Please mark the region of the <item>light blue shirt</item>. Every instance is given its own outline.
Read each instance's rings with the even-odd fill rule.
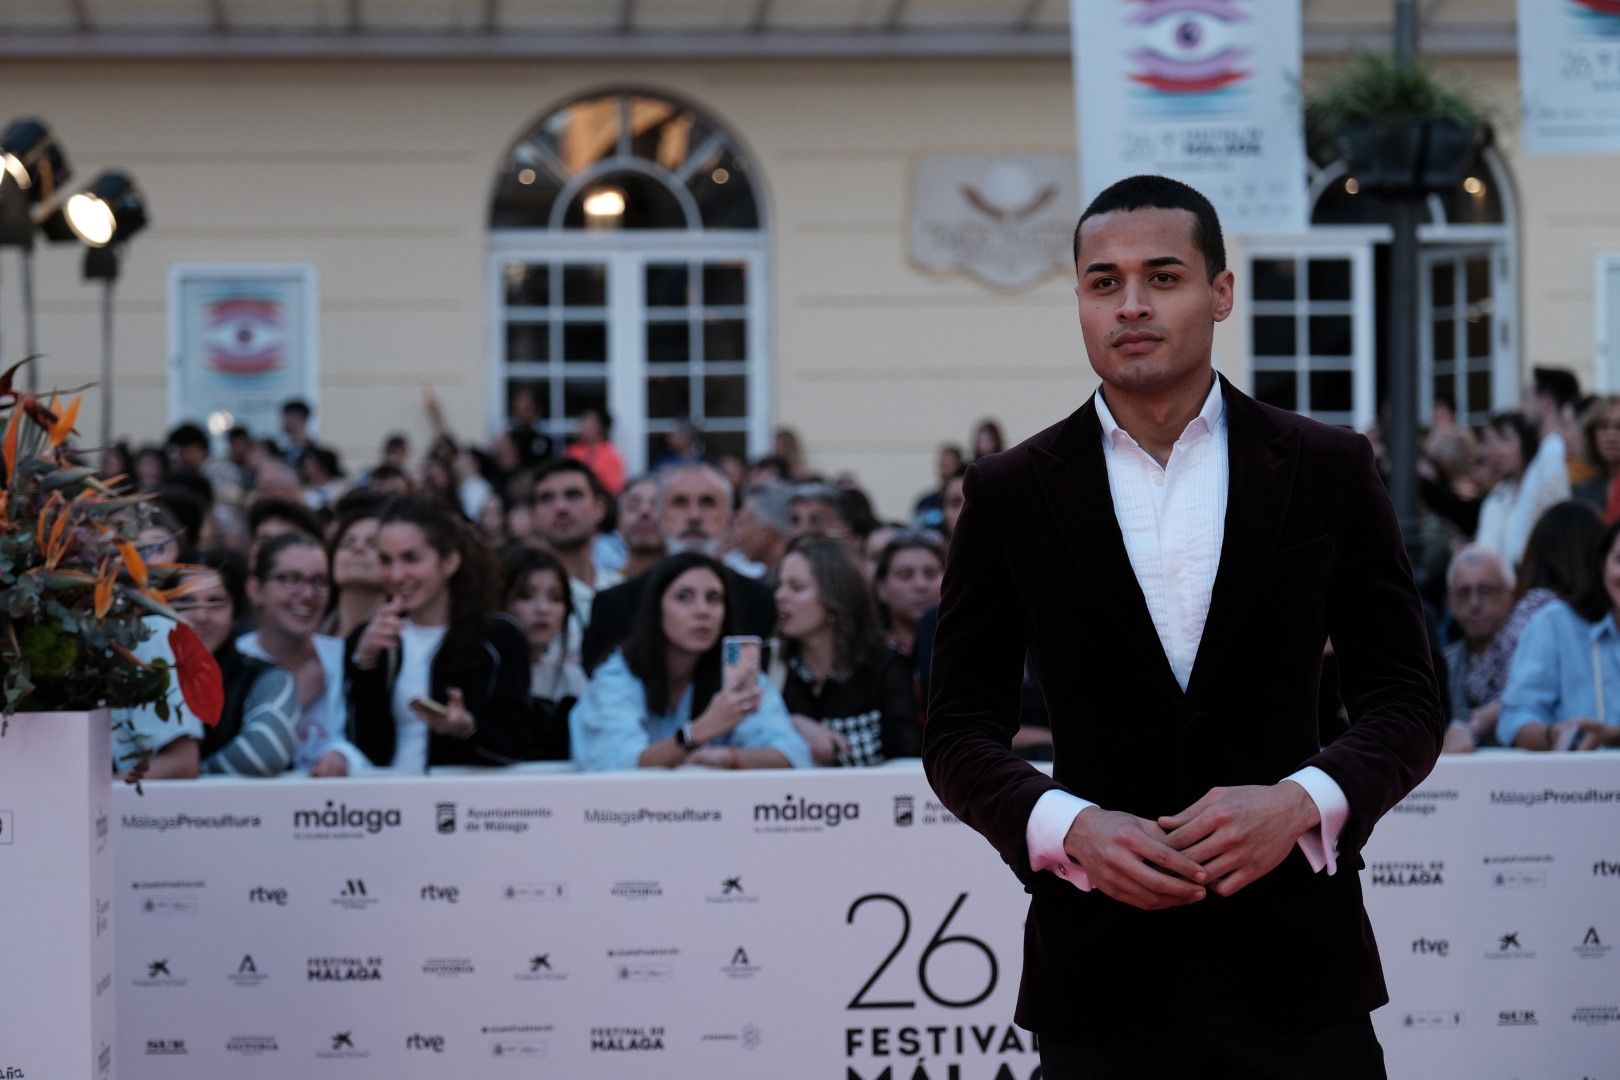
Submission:
[[[670,712],[659,716],[650,713],[643,684],[631,671],[621,651],[616,651],[593,675],[585,695],[576,704],[569,717],[572,758],[586,772],[636,769],[641,752],[654,743],[670,737],[678,727],[692,720],[693,689],[689,684]],[[810,767],[810,749],[794,727],[779,691],[761,674],[759,683],[762,694],[760,707],[729,732],[710,741],[710,745],[775,749],[784,755],[792,767]]]
[[[1553,724],[1567,719],[1592,718],[1609,725],[1620,724],[1620,637],[1612,613],[1592,625],[1565,603],[1555,600],[1536,613],[1527,623],[1513,657],[1502,699],[1502,711],[1496,730],[1502,746],[1512,746],[1518,733],[1529,723]],[[1594,666],[1594,658],[1601,667],[1601,674]],[[1598,699],[1603,698],[1601,715]]]

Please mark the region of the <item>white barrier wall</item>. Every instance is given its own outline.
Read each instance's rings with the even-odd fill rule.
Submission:
[[[144,798],[122,789],[117,799],[119,1069],[124,1080],[277,1077],[776,1078],[846,1080],[1034,1080],[1039,1066],[1030,1035],[1012,1026],[1025,896],[990,847],[940,808],[918,769],[786,774],[488,775],[391,781],[147,784]],[[1454,1077],[1484,1080],[1620,1080],[1620,756],[1451,759],[1376,831],[1363,880],[1395,1000],[1375,1016],[1394,1079]]]

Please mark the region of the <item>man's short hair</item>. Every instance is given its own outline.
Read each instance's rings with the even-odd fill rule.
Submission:
[[[1145,209],[1177,209],[1189,211],[1195,218],[1193,241],[1203,254],[1209,281],[1228,267],[1222,231],[1215,208],[1204,195],[1182,182],[1158,175],[1137,175],[1116,182],[1097,195],[1079,218],[1073,237],[1073,260],[1078,268],[1080,258],[1081,228],[1088,219],[1104,213]]]
[[[410,477],[402,468],[388,463],[380,463],[371,470],[368,480],[368,486],[372,486],[381,481],[403,479],[410,483]]]
[[[170,431],[167,440],[167,445],[174,448],[197,447],[207,450],[210,445],[210,441],[205,431],[197,424],[190,422],[185,422],[178,425]]]
[[[555,475],[567,473],[579,474],[585,478],[587,484],[594,495],[604,498],[608,497],[608,493],[593,470],[583,462],[572,458],[560,457],[548,460],[536,471],[529,487],[531,494],[544,481]]]
[[[251,431],[246,427],[241,425],[237,425],[230,428],[227,434],[228,441],[233,442],[243,439],[251,441],[253,437]]]
[[[1447,568],[1446,583],[1448,588],[1453,586],[1457,574],[1462,568],[1472,565],[1487,565],[1496,571],[1498,577],[1507,590],[1512,591],[1515,586],[1515,575],[1506,557],[1497,549],[1481,544],[1469,544],[1457,551],[1453,556]]]
[[[262,524],[271,520],[280,520],[313,537],[319,544],[324,542],[324,533],[318,518],[301,503],[279,498],[256,499],[248,508],[248,527],[250,536],[256,534]]]
[[[1562,408],[1578,400],[1581,396],[1579,382],[1574,373],[1567,368],[1538,366],[1532,369],[1532,382],[1534,390],[1538,395],[1545,395],[1553,399],[1558,408]]]
[[[791,528],[791,517],[790,502],[792,489],[789,485],[781,483],[763,483],[749,486],[744,493],[744,504],[752,507],[752,516],[762,524],[770,527],[783,536],[787,536]]]
[[[398,432],[388,435],[383,444],[383,453],[402,452],[407,451],[409,444],[406,436]]]
[[[307,421],[312,413],[311,406],[301,398],[293,398],[285,401],[281,407],[281,413],[297,415],[303,420]]]

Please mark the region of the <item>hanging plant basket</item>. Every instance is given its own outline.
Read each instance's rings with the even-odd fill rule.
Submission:
[[[1488,124],[1466,124],[1447,118],[1408,116],[1348,125],[1338,134],[1337,145],[1348,170],[1364,191],[1389,197],[1415,198],[1455,188],[1476,168],[1482,151],[1491,143],[1492,131]]]

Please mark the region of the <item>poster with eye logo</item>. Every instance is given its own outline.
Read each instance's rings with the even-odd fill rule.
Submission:
[[[1524,141],[1526,152],[1535,155],[1569,155],[1620,154],[1620,0],[1519,0],[1519,42]]]
[[[317,284],[314,266],[296,264],[214,265],[193,263],[169,268],[169,423],[200,422],[218,437],[234,425],[243,425],[260,437],[273,436],[280,431],[280,407],[288,398],[301,397],[318,410],[317,319]]]
[[[1166,175],[1195,187],[1213,201],[1225,231],[1236,233],[1292,233],[1305,228],[1306,163],[1299,83],[1302,59],[1300,0],[1071,0],[1082,204],[1119,179],[1142,173]]]

